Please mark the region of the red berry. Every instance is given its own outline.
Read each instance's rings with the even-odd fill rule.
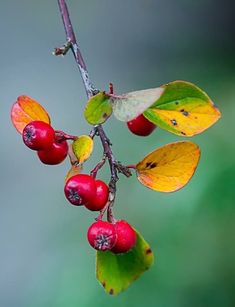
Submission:
[[[81,205],[85,205],[86,203],[91,202],[95,199],[96,193],[96,188],[95,179],[92,177],[86,174],[79,174],[69,178],[66,183],[64,188],[64,192],[66,197],[70,203],[77,206]]]
[[[104,207],[108,200],[109,194],[109,189],[105,182],[104,182],[101,180],[97,180],[95,181],[96,187],[96,195],[94,199],[92,201],[85,204],[86,208],[92,211],[98,211],[102,209]]]
[[[47,149],[51,147],[54,141],[55,137],[55,133],[53,128],[48,124],[42,121],[33,121],[24,127],[22,134],[23,141],[27,147],[28,147],[33,150],[43,150]]]
[[[60,163],[66,158],[68,151],[68,145],[66,141],[64,141],[59,143],[57,142],[53,142],[52,146],[49,149],[45,150],[41,150],[37,152],[38,156],[42,163],[49,165],[55,165]]]
[[[144,117],[143,114],[141,114],[132,120],[127,122],[127,125],[130,131],[134,134],[140,136],[147,136],[149,135],[155,130],[156,126],[156,125],[151,122]]]
[[[119,220],[114,224],[117,235],[117,239],[116,243],[112,249],[112,252],[117,253],[125,253],[132,249],[134,246],[136,242],[136,233],[132,227],[127,222],[123,220]]]
[[[90,244],[94,249],[102,251],[110,250],[114,245],[116,243],[117,237],[114,225],[105,221],[97,221],[90,226],[87,233],[87,237]]]

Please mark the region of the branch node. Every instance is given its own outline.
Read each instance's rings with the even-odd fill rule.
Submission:
[[[53,55],[58,56],[63,56],[67,54],[67,53],[70,49],[72,47],[72,43],[69,41],[67,41],[62,47],[58,47],[54,48]]]
[[[116,161],[115,164],[116,170],[117,168],[118,173],[121,173],[127,177],[127,178],[132,176],[132,174],[130,170],[127,166],[122,165],[120,161]]]

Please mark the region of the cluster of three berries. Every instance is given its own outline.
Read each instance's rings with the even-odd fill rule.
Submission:
[[[50,125],[45,122],[41,121],[33,121],[26,125],[22,134],[23,141],[27,147],[33,150],[37,151],[38,156],[41,161],[45,164],[51,165],[55,165],[60,163],[66,158],[68,151],[68,145],[65,140],[60,142],[56,140],[56,135],[54,130]]]

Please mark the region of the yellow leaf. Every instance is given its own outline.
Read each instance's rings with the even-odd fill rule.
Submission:
[[[66,175],[65,180],[66,183],[67,181],[67,180],[73,176],[80,174],[83,168],[83,167],[82,163],[81,165],[79,164],[80,165],[76,164],[75,164],[73,165],[72,165],[70,169]]]
[[[137,175],[138,180],[144,185],[151,189],[162,192],[172,192],[176,191],[180,189],[187,184],[193,175],[199,161],[200,155],[200,151],[199,146],[192,142],[188,141],[182,141],[169,144],[157,149],[148,155],[141,161],[136,165]]]
[[[90,156],[93,150],[93,140],[90,136],[86,135],[81,135],[73,142],[72,147],[74,153],[77,158],[79,163],[82,163],[87,160]]]
[[[11,118],[12,122],[16,129],[19,133],[22,133],[25,126],[32,121],[37,120],[45,122],[49,124],[50,124],[50,118],[47,112],[38,102],[31,98],[23,95],[18,97],[17,100],[13,105],[11,111]]]

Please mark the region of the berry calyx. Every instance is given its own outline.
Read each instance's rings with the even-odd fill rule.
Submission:
[[[134,246],[136,242],[136,233],[130,224],[123,220],[119,220],[114,224],[117,235],[117,240],[114,246],[111,251],[114,253],[118,254],[121,253],[125,253],[131,250]]]
[[[90,244],[93,248],[100,251],[104,251],[112,249],[112,248],[115,244],[117,239],[117,236],[114,225],[105,221],[97,221],[90,226],[87,233],[87,237]]]
[[[59,143],[57,142],[53,142],[51,147],[49,149],[45,150],[39,150],[37,153],[39,158],[42,163],[49,165],[55,165],[61,163],[66,157],[68,153],[68,145],[66,141],[64,141]]]
[[[96,188],[95,179],[92,177],[86,174],[79,174],[69,178],[66,183],[64,188],[64,192],[66,197],[70,203],[77,206],[82,205],[86,205],[84,204],[90,203],[95,199],[96,195]]]
[[[98,211],[103,209],[106,204],[108,200],[109,194],[109,189],[105,182],[104,182],[101,180],[97,180],[95,181],[96,189],[96,193],[95,197],[92,201],[85,204],[85,207],[90,210],[93,211]]]
[[[130,131],[134,134],[140,136],[147,136],[149,135],[155,130],[156,126],[156,125],[151,122],[147,119],[145,118],[143,114],[141,114],[132,120],[127,122],[127,125]]]
[[[24,127],[22,134],[23,141],[26,146],[33,150],[45,150],[51,147],[53,143],[55,138],[55,134],[54,130],[50,125],[45,122],[41,121],[33,121]]]

